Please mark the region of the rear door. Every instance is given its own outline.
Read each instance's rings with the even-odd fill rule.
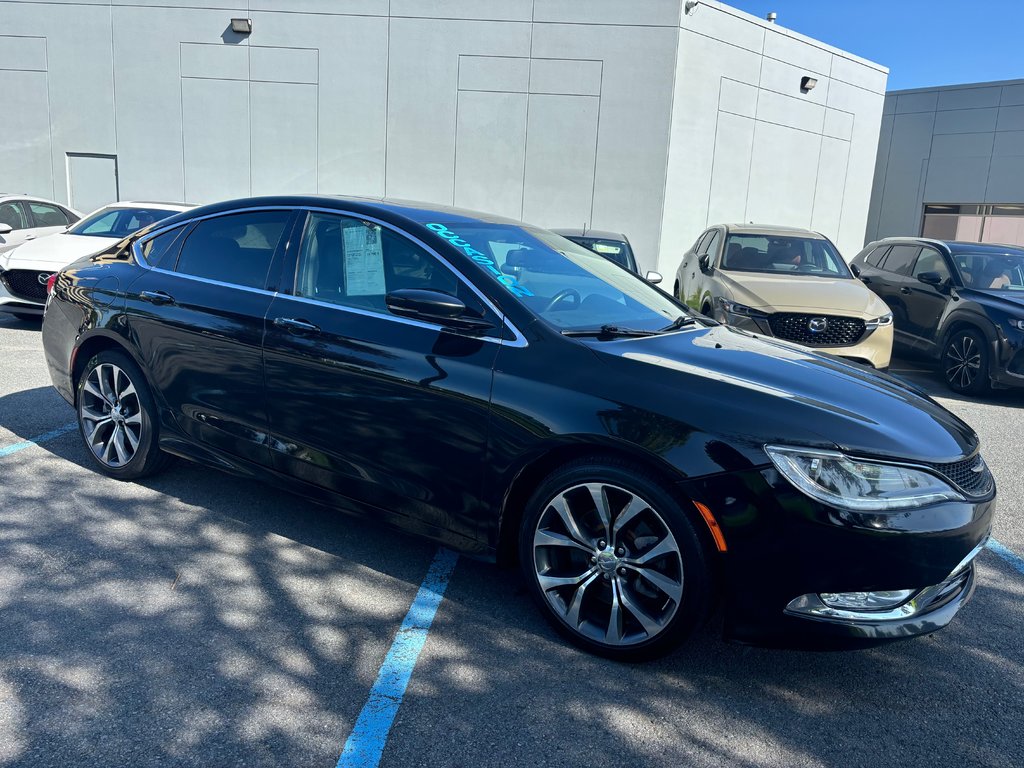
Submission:
[[[77,219],[71,216],[63,209],[56,205],[34,201],[26,201],[25,205],[32,219],[32,234],[36,237],[40,237],[61,232]]]
[[[126,307],[130,331],[154,387],[160,394],[166,407],[164,415],[193,440],[247,460],[266,465],[271,464],[267,440],[267,418],[263,381],[262,345],[265,318],[276,288],[267,275],[280,273],[271,264],[280,266],[295,211],[277,208],[210,217],[138,243],[135,256],[150,268],[129,288]]]
[[[385,518],[414,518],[417,524],[474,536],[478,518],[470,513],[479,500],[486,453],[492,370],[501,339],[501,317],[445,262],[419,242],[386,225],[362,217],[310,211],[297,249],[293,283],[283,287],[270,306],[265,344],[267,398],[276,466],[286,473],[334,493],[377,508]],[[444,330],[438,325],[392,316],[385,306],[385,294],[400,287],[439,290],[459,297],[481,318],[490,321],[495,329],[476,336]]]

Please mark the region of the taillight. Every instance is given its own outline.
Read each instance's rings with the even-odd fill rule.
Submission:
[[[52,273],[48,278],[46,284],[46,292],[48,296],[51,294],[58,276],[58,273]]]

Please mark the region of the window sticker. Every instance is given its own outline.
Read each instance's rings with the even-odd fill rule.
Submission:
[[[462,249],[471,259],[482,266],[492,274],[494,278],[516,297],[535,296],[530,290],[519,284],[514,276],[503,273],[498,267],[495,262],[484,253],[476,249],[468,242],[444,225],[437,223],[430,223],[425,226],[455,246]]]
[[[380,227],[375,225],[357,224],[353,226],[344,226],[343,234],[344,263],[347,296],[382,295],[386,293],[381,235]]]

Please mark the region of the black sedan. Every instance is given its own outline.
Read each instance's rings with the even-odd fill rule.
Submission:
[[[796,346],[718,325],[601,257],[544,230],[492,216],[417,204],[327,197],[274,197],[219,203],[176,216],[58,274],[47,306],[42,337],[54,385],[76,409],[83,439],[99,470],[128,481],[157,472],[175,456],[278,484],[346,511],[370,516],[482,558],[520,563],[535,600],[556,628],[585,649],[617,658],[646,658],[669,650],[721,603],[727,638],[770,645],[864,645],[932,632],[948,623],[974,591],[974,561],[993,523],[995,488],[972,429],[907,384]]]
[[[896,344],[936,360],[949,387],[960,393],[982,394],[991,387],[1024,387],[1024,248],[980,243],[943,241],[920,238],[891,238],[871,243],[851,262],[861,280],[892,308]]]

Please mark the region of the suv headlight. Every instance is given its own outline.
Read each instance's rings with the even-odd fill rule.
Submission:
[[[873,330],[881,327],[888,326],[893,324],[893,313],[888,313],[879,317],[866,321],[865,325],[867,330]]]
[[[752,308],[748,306],[719,297],[717,300],[719,308],[727,314],[735,315],[754,318],[765,318],[769,315],[765,312]]]
[[[766,445],[765,450],[777,469],[795,486],[808,496],[831,506],[856,511],[887,511],[919,507],[947,500],[963,501],[964,497],[948,483],[936,475],[921,469],[853,458],[837,452]]]

